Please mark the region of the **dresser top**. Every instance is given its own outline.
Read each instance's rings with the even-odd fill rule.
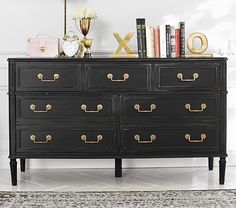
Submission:
[[[179,62],[198,61],[226,61],[227,59],[227,57],[219,57],[207,58],[201,57],[203,58],[94,58],[90,59],[76,58],[9,58],[8,61],[11,62],[51,62],[53,61],[62,62],[106,62],[110,61],[108,62]]]

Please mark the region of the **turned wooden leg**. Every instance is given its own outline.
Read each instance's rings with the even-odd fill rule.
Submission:
[[[208,160],[208,164],[209,170],[213,170],[214,160],[214,158],[213,157],[209,157]]]
[[[20,159],[20,164],[21,172],[25,172],[25,159]]]
[[[13,186],[17,185],[17,164],[16,159],[10,159],[10,163],[11,177],[12,184]]]
[[[219,176],[220,174],[219,180],[219,182],[222,186],[224,184],[225,178],[225,174],[226,162],[226,158],[224,157],[220,157],[219,164]]]
[[[122,177],[122,159],[115,159],[115,177]]]

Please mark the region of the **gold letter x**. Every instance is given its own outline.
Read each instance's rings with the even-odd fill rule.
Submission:
[[[133,51],[129,48],[128,43],[132,37],[134,33],[132,32],[127,33],[124,39],[121,38],[119,34],[119,33],[116,32],[114,33],[113,34],[117,40],[119,44],[119,46],[115,52],[115,54],[119,54],[121,51],[123,47],[127,53],[128,54],[134,54],[134,51]]]

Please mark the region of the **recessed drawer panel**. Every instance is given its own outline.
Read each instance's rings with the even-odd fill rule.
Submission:
[[[110,121],[115,120],[115,96],[77,96],[73,95],[67,96],[60,96],[46,95],[44,96],[17,96],[17,118],[20,119],[67,119],[74,118],[84,120],[88,119],[94,122],[103,120]]]
[[[21,127],[17,128],[17,152],[40,152],[38,153],[47,152],[77,152],[79,156],[80,152],[115,152],[115,134],[116,136],[115,129],[112,127],[69,127],[65,125],[64,126],[58,127],[53,126],[47,127],[39,126],[25,127]]]
[[[81,69],[80,65],[70,64],[56,63],[50,62],[52,63],[21,63],[16,65],[16,90],[23,91],[23,90],[30,91],[66,91],[81,90]]]
[[[156,89],[161,88],[171,88],[172,90],[185,89],[202,89],[206,90],[213,89],[218,89],[219,87],[219,65],[217,64],[207,64],[203,65],[199,64],[195,64],[194,62],[192,63],[187,63],[159,64],[155,66]]]
[[[166,151],[166,155],[170,154],[171,150],[180,153],[183,151],[190,153],[195,151],[200,152],[208,150],[211,151],[215,151],[219,150],[219,128],[215,125],[205,125],[189,124],[183,123],[182,125],[176,124],[178,125],[171,126],[170,124],[165,126],[141,126],[123,127],[122,134],[122,147],[123,151],[133,151],[140,152],[141,154],[151,152],[155,154],[162,153]]]
[[[128,91],[150,91],[151,84],[150,80],[151,64],[134,64],[126,63],[128,64],[120,63],[115,63],[113,64],[96,64],[86,65],[86,71],[88,79],[87,82],[87,90],[90,91]]]
[[[161,119],[159,118],[168,119],[172,118],[179,119],[181,118],[184,119],[186,118],[191,119],[199,118],[204,119],[216,119],[219,114],[219,95],[212,96],[206,95],[167,95],[169,96],[161,95],[155,96],[151,95],[149,96],[143,95],[145,96],[125,96],[123,99],[123,120],[130,119]]]

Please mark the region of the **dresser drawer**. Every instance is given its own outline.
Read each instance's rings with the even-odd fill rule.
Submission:
[[[123,101],[123,110],[122,116],[123,120],[130,119],[136,119],[134,120],[144,119],[148,120],[153,119],[186,119],[184,118],[193,119],[198,118],[205,119],[216,119],[219,115],[219,108],[220,104],[219,99],[219,95],[204,95],[200,94],[196,95],[178,95],[171,94],[167,95],[148,95],[124,96]]]
[[[156,126],[140,126],[122,127],[122,148],[124,152],[134,153],[134,152],[142,154],[164,154],[169,155],[173,152],[180,154],[183,152],[187,153],[202,152],[206,152],[210,153],[212,151],[219,152],[219,129],[217,125],[209,124],[202,125],[194,124],[190,124],[185,123],[181,124],[168,125]]]
[[[93,122],[100,121],[111,121],[115,119],[115,96],[106,96],[90,95],[82,96],[70,94],[72,95],[62,96],[58,95],[30,96],[17,96],[16,101],[16,113],[17,119],[70,119],[74,118],[83,120],[89,120]]]
[[[16,90],[21,91],[72,91],[81,89],[81,67],[80,65],[60,63],[38,63],[32,62],[34,63],[28,62],[30,63],[20,63],[16,64]]]
[[[105,155],[107,151],[108,152],[114,152],[116,143],[116,130],[112,127],[91,127],[87,126],[79,127],[73,127],[64,125],[60,127],[58,126],[39,126],[17,127],[17,138],[16,142],[17,148],[17,152],[29,152],[45,154],[53,152],[61,153],[65,152],[69,153],[71,152],[76,153],[79,155],[85,152],[104,152]]]
[[[128,64],[122,63],[116,63],[112,64],[86,64],[87,81],[87,85],[86,87],[88,91],[150,91],[151,81],[150,83],[151,64],[137,64],[126,63]]]
[[[185,90],[190,89],[202,90],[219,89],[219,72],[220,64],[213,64],[207,63],[203,64],[199,63],[188,63],[182,62],[184,63],[161,64],[156,64],[155,67],[155,80],[156,78],[155,85],[157,91],[159,87],[160,88],[171,88],[172,90],[185,89]]]

